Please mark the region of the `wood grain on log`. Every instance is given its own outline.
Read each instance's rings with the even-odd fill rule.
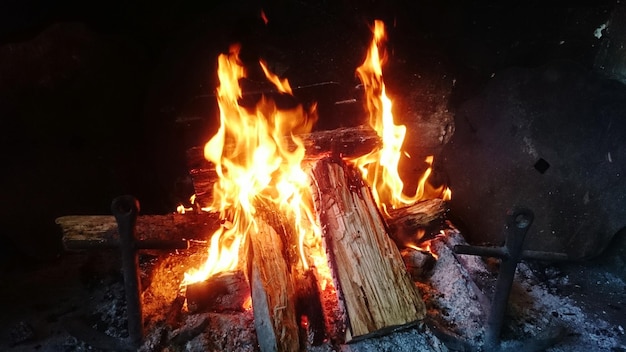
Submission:
[[[429,225],[434,221],[441,219],[448,210],[444,200],[437,198],[435,199],[430,199],[418,202],[409,206],[390,210],[389,213],[390,217],[388,221],[390,224],[405,223],[417,227],[424,227]]]
[[[282,245],[282,250],[276,249],[275,255],[282,257],[285,263],[287,278],[293,285],[296,320],[300,328],[300,344],[308,343],[313,346],[321,344],[326,337],[325,323],[320,292],[315,271],[316,268],[304,269],[298,248],[299,239],[295,226],[295,218],[280,211],[276,205],[271,202],[259,199],[255,203],[257,211],[256,216],[276,231]],[[301,320],[306,318],[306,324]]]
[[[137,237],[140,241],[148,241],[148,243],[155,243],[169,241],[179,241],[185,239],[197,239],[206,240],[209,235],[219,228],[220,222],[218,214],[214,213],[188,213],[186,214],[149,215],[138,216],[136,225]],[[109,247],[117,246],[119,238],[116,222],[114,216],[104,215],[75,215],[59,217],[55,221],[61,228],[63,245],[68,250]]]
[[[299,351],[301,347],[298,324],[296,315],[294,286],[284,256],[284,244],[277,232],[262,219],[256,219],[258,227],[256,231],[252,231],[249,235],[251,253],[250,266],[250,280],[255,326],[260,348],[262,352],[273,351]]]
[[[399,250],[386,233],[384,220],[378,210],[368,187],[363,183],[360,173],[339,159],[324,158],[316,162],[312,169],[312,177],[316,210],[323,228],[323,235],[337,288],[338,293],[347,313],[349,330],[346,334],[346,342],[358,337],[363,337],[383,333],[396,327],[416,322],[425,316],[425,306],[405,267]]]

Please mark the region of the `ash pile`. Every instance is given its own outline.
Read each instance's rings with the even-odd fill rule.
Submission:
[[[504,351],[621,351],[626,349],[624,326],[618,318],[625,303],[626,286],[621,278],[606,271],[580,274],[585,266],[552,264],[545,262],[521,261],[518,265],[507,303],[501,331],[498,336],[499,348]],[[500,265],[499,260],[455,253],[454,246],[467,244],[461,232],[448,222],[446,228],[430,242],[430,247],[437,259],[429,252],[405,248],[401,251],[407,267],[427,306],[427,317],[413,326],[402,328],[379,337],[372,337],[347,344],[337,344],[332,341],[325,341],[319,346],[307,345],[307,350],[315,352],[335,351],[354,352],[379,351],[486,351],[485,340],[488,327],[487,322]],[[144,295],[144,312],[147,335],[139,351],[259,351],[252,310],[235,310],[216,312],[182,312],[176,286],[189,264],[189,259],[203,254],[190,249],[156,258],[144,255],[143,276],[151,278]],[[113,337],[125,337],[125,316],[119,312],[124,306],[123,286],[119,283],[98,288],[107,293],[100,295],[101,302],[94,302],[101,319],[92,325]],[[585,285],[590,292],[597,286],[603,286],[608,303],[590,302],[594,297],[584,297]]]

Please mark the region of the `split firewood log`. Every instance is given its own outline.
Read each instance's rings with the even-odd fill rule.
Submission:
[[[260,348],[262,352],[277,351],[301,351],[301,344],[295,306],[295,294],[294,287],[285,258],[280,254],[284,252],[284,244],[279,235],[269,224],[261,219],[256,219],[258,229],[249,233],[251,256],[249,260],[251,292],[254,316],[254,323]]]
[[[420,295],[406,270],[403,260],[397,247],[387,234],[384,221],[374,201],[369,187],[365,184],[357,170],[338,158],[324,158],[314,163],[311,174],[316,212],[319,217],[330,265],[348,323],[345,338],[346,342],[358,338],[383,333],[398,327],[416,322],[424,317],[426,310]]]

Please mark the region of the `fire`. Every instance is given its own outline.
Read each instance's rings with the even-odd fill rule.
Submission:
[[[179,204],[176,209],[177,213],[180,214],[184,214],[189,211],[191,211],[194,209],[191,207],[186,207],[182,204]]]
[[[288,110],[280,110],[272,100],[262,97],[255,109],[247,109],[238,104],[243,92],[238,82],[245,77],[245,70],[239,58],[239,45],[230,47],[230,53],[218,56],[218,77],[220,86],[216,89],[220,114],[220,125],[218,131],[204,147],[205,158],[214,164],[218,179],[214,186],[212,204],[202,209],[219,212],[224,225],[212,235],[206,262],[198,269],[185,274],[183,285],[205,280],[218,272],[236,269],[239,263],[239,252],[247,237],[258,233],[255,217],[258,203],[271,204],[292,220],[299,239],[298,245],[304,269],[309,267],[308,259],[304,251],[305,241],[321,237],[321,231],[315,220],[307,175],[301,166],[305,151],[302,140],[294,134],[309,133],[316,118],[315,110],[305,111],[301,106]],[[269,81],[273,83],[279,92],[291,95],[291,89],[287,80],[282,80],[270,72],[264,62],[259,63]]]
[[[252,301],[252,297],[250,296],[248,296],[242,305],[242,307],[244,310],[248,310],[252,309],[253,305]]]
[[[438,254],[433,250],[432,245],[432,241],[434,240],[427,240],[417,245],[411,244],[407,244],[406,247],[418,251],[430,253],[434,259],[438,259]]]
[[[182,286],[204,280],[217,273],[236,269],[240,263],[239,256],[248,236],[253,236],[259,233],[255,216],[258,204],[269,204],[290,220],[298,237],[298,247],[301,259],[300,263],[305,270],[314,265],[322,277],[330,277],[321,243],[321,231],[314,214],[308,176],[301,167],[305,152],[303,141],[296,135],[310,132],[317,118],[314,107],[306,112],[301,105],[288,110],[280,110],[270,98],[262,97],[254,109],[244,108],[239,103],[243,93],[239,81],[247,76],[239,57],[239,46],[233,45],[229,52],[218,57],[218,72],[219,85],[217,92],[220,125],[218,131],[206,144],[204,150],[205,158],[215,166],[218,180],[214,185],[212,203],[201,210],[219,212],[224,224],[211,236],[207,260],[201,267],[186,273]],[[384,146],[366,155],[353,160],[370,186],[375,199],[385,214],[388,207],[395,208],[412,204],[421,199],[432,197],[450,197],[450,189],[442,187],[434,188],[427,181],[432,170],[432,156],[427,159],[429,167],[421,179],[414,195],[409,197],[403,193],[403,183],[397,171],[407,127],[394,124],[391,99],[387,96],[381,70],[386,57],[380,52],[385,38],[383,21],[375,21],[374,37],[364,63],[356,70],[365,87],[370,126],[381,136]],[[260,60],[260,66],[266,77],[281,94],[293,95],[289,82],[271,73],[266,64]],[[326,286],[322,279],[321,286]]]
[[[427,181],[432,171],[433,156],[428,157],[426,161],[429,167],[420,179],[414,195],[410,197],[403,193],[404,184],[399,175],[398,170],[399,161],[403,152],[402,147],[406,133],[406,125],[395,125],[392,109],[392,101],[387,95],[382,73],[382,66],[387,58],[381,52],[386,36],[383,22],[376,19],[373,30],[373,40],[367,52],[366,58],[362,65],[357,69],[357,73],[365,88],[366,105],[369,115],[369,123],[382,139],[382,148],[352,160],[361,171],[364,178],[371,186],[373,195],[382,211],[387,214],[388,207],[395,208],[412,204],[422,199],[440,197],[445,199],[451,195],[449,188],[443,186],[436,188],[431,186]]]

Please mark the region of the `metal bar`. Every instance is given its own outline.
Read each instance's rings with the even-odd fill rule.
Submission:
[[[507,256],[506,250],[501,247],[484,247],[464,245],[456,245],[453,247],[453,251],[458,254],[462,254],[482,256],[490,257],[503,258]]]
[[[492,257],[503,259],[508,255],[506,249],[502,247],[488,247],[464,245],[454,245],[453,251],[458,254],[462,254]],[[524,260],[558,261],[564,261],[569,259],[568,255],[563,253],[527,250],[523,250],[521,254],[521,259]]]
[[[135,232],[136,221],[139,210],[139,202],[134,196],[126,195],[114,199],[111,206],[112,212],[118,224],[118,231],[120,235],[120,244],[125,293],[126,297],[128,327],[130,342],[133,346],[138,347],[144,338],[140,278],[139,280],[137,246]]]
[[[570,260],[569,256],[565,253],[549,252],[540,251],[524,250],[522,253],[522,259],[525,260],[551,261],[565,261]]]
[[[522,258],[522,249],[525,237],[528,230],[534,219],[534,214],[528,209],[518,209],[508,214],[507,218],[506,229],[507,235],[504,250],[507,255],[501,259],[501,264],[496,284],[494,296],[492,301],[491,310],[488,317],[485,335],[485,351],[491,351],[497,349],[500,344],[500,334],[509,297],[517,265]]]

